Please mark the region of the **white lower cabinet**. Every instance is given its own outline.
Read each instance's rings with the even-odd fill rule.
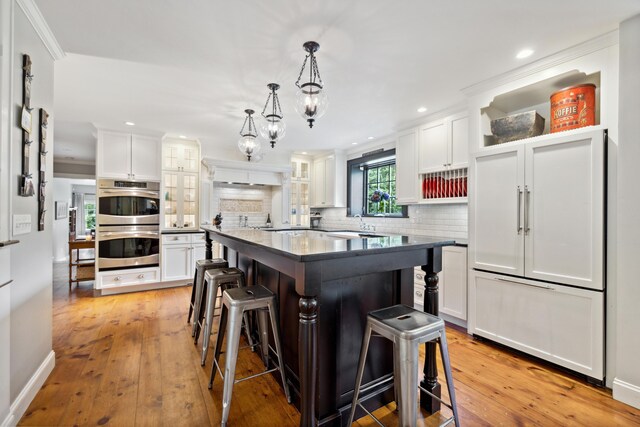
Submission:
[[[462,326],[466,326],[465,322],[467,319],[467,248],[463,246],[448,246],[443,248],[442,271],[438,274],[439,280],[439,314],[445,320]],[[423,310],[425,286],[424,278],[425,274],[420,267],[415,267],[414,272],[414,307]]]
[[[469,312],[468,333],[484,337],[549,361],[602,381],[604,375],[604,292],[588,290],[483,272],[470,270],[469,291]]]
[[[160,273],[158,268],[151,267],[149,268],[129,269],[125,270],[115,271],[99,272],[96,278],[97,284],[96,288],[104,290],[115,288],[138,285],[144,285],[152,283],[156,283],[160,281]]]
[[[162,252],[161,259],[162,281],[192,280],[194,274],[196,261],[205,258],[205,254],[204,233],[181,233],[179,234],[164,234],[162,237]]]

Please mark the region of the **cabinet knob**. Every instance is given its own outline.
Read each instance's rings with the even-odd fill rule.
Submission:
[[[114,279],[114,281],[120,281],[121,279],[121,277],[120,276],[116,276]]]
[[[419,274],[416,274],[416,278],[420,280],[424,279],[423,278],[423,275]]]
[[[140,274],[136,277],[138,277],[138,279],[143,279],[145,277],[144,274]]]
[[[416,291],[416,295],[419,297],[422,297],[423,296],[423,292],[421,291]]]

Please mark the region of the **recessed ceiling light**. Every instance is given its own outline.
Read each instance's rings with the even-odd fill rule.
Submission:
[[[427,108],[425,107],[419,107],[417,110],[417,112],[422,113],[426,112],[427,110]]]
[[[352,145],[358,145],[358,143],[357,142],[353,142]]]
[[[227,182],[227,184],[233,184],[233,182]]]
[[[526,58],[530,56],[534,53],[534,51],[530,49],[524,49],[517,53],[516,58],[518,59],[522,59]]]
[[[366,139],[371,140],[375,139],[374,138],[373,136],[370,136]]]
[[[184,135],[179,135],[179,138],[182,139],[186,139],[186,136]]]
[[[307,151],[300,153],[304,155],[308,154],[309,153],[305,152]]]
[[[126,125],[129,126],[135,126],[135,123],[133,122],[127,121],[123,123]]]

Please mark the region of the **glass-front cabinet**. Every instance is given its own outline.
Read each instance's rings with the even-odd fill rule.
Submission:
[[[300,157],[293,157],[291,161],[292,171],[290,199],[290,224],[293,226],[309,226],[310,218],[310,208],[311,164],[311,159]]]
[[[167,230],[173,229],[196,230],[199,226],[199,205],[198,201],[199,189],[199,146],[197,141],[184,141],[164,140],[163,147],[162,201],[163,205],[162,210],[163,215],[161,221],[162,229]]]

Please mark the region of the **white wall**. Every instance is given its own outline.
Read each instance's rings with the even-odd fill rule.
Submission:
[[[621,23],[619,36],[620,44],[619,142],[618,147],[618,192],[617,293],[617,319],[616,374],[613,385],[613,394],[614,398],[640,408],[640,323],[640,264],[637,259],[640,252],[640,224],[637,219],[640,208],[637,186],[640,181],[640,122],[640,53],[640,15]]]

